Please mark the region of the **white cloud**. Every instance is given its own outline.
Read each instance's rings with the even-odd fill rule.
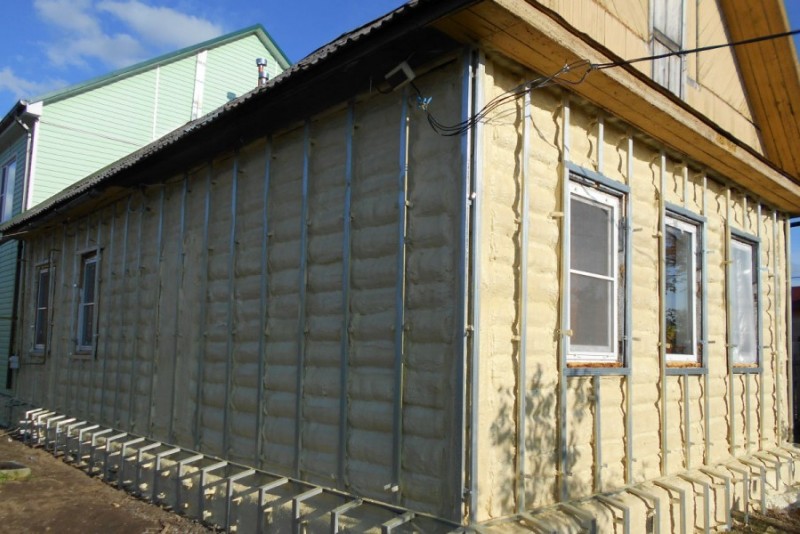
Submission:
[[[191,45],[220,35],[223,31],[222,27],[207,20],[169,8],[146,4],[138,0],[34,0],[34,6],[39,17],[57,31],[57,37],[44,45],[47,58],[57,67],[85,67],[95,60],[110,68],[120,68],[167,51]]]
[[[99,11],[111,13],[132,30],[150,43],[178,48],[187,46],[213,38],[223,33],[222,27],[207,20],[166,7],[151,6],[137,0],[104,0],[97,3],[97,7]]]
[[[0,91],[7,91],[13,94],[15,99],[30,98],[66,85],[63,80],[47,80],[39,82],[25,79],[18,76],[14,73],[12,69],[5,67],[0,70]]]

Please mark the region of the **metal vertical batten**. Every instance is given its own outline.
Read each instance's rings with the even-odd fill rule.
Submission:
[[[517,420],[517,513],[525,511],[525,476],[526,436],[527,370],[526,362],[527,356],[528,267],[529,229],[529,183],[530,178],[528,157],[529,153],[531,110],[531,102],[530,87],[528,86],[523,97],[522,162],[521,190],[522,204],[521,224],[520,283],[520,303],[519,312],[520,316],[518,385]]]
[[[234,336],[235,332],[234,317],[234,308],[236,300],[235,289],[236,232],[237,214],[238,176],[240,171],[239,164],[239,152],[235,151],[233,164],[231,184],[230,221],[228,261],[228,294],[225,380],[224,408],[223,413],[223,443],[222,450],[225,458],[229,457],[230,449],[231,420],[230,416],[231,406],[231,397],[233,385],[234,347]]]
[[[177,404],[177,392],[179,341],[179,335],[180,329],[177,322],[180,315],[180,306],[181,300],[179,297],[175,299],[175,306],[174,310],[176,321],[176,326],[173,338],[173,365],[172,388],[168,435],[170,442],[175,443],[174,425],[175,421],[175,408]],[[176,282],[179,293],[183,285],[185,264],[185,255],[184,244],[186,224],[186,199],[188,192],[188,175],[185,174],[183,180],[183,186],[181,194],[180,215],[180,232],[177,255],[178,263],[178,270]]]
[[[211,162],[207,162],[204,206],[203,235],[200,269],[202,276],[200,291],[200,303],[198,337],[198,346],[195,400],[195,411],[193,425],[194,449],[200,451],[202,446],[202,389],[204,377],[204,369],[206,349],[207,309],[208,263],[209,256],[208,251],[211,190]]]
[[[792,338],[793,334],[792,313],[793,304],[792,301],[792,267],[791,244],[791,225],[787,215],[784,224],[785,270],[786,298],[785,302],[786,316],[786,335],[787,385],[788,429],[787,437],[790,441],[794,441],[794,412],[795,408],[794,389],[793,379],[794,375],[793,360],[793,345]],[[778,435],[778,445],[783,446],[783,435],[779,430]]]
[[[156,249],[157,251],[157,264],[155,272],[157,277],[157,296],[155,302],[155,319],[156,331],[154,337],[151,366],[149,374],[150,381],[149,394],[149,406],[147,418],[147,436],[153,436],[152,426],[154,413],[156,409],[156,404],[154,396],[157,378],[158,362],[158,354],[161,342],[161,335],[158,329],[160,324],[161,308],[162,281],[161,271],[163,256],[163,228],[164,224],[165,184],[161,184],[161,191],[159,197],[159,212],[158,229]]]
[[[561,242],[562,266],[560,279],[561,311],[559,339],[560,343],[559,349],[558,408],[558,481],[559,501],[563,502],[569,500],[566,480],[568,456],[567,437],[567,377],[566,373],[567,359],[567,339],[570,322],[569,314],[570,306],[570,289],[568,271],[570,263],[570,238],[568,224],[570,213],[569,190],[569,171],[567,165],[570,158],[570,140],[569,136],[570,106],[569,98],[565,93],[562,97],[562,194]]]
[[[121,357],[126,339],[124,335],[126,313],[128,306],[123,303],[123,296],[126,290],[128,274],[127,257],[128,249],[129,227],[130,209],[133,194],[129,194],[127,198],[125,211],[124,234],[122,249],[122,256],[120,265],[122,273],[122,278],[120,282],[121,289],[119,298],[120,314],[120,332],[117,347],[116,363],[115,367],[116,379],[116,384],[114,395],[113,421],[117,427],[121,427],[121,423],[119,419],[119,408],[120,392],[122,380],[122,374],[120,370]]]
[[[725,295],[726,317],[726,351],[728,367],[727,371],[729,394],[729,411],[730,415],[729,430],[729,448],[730,452],[734,457],[736,453],[735,418],[735,392],[733,366],[731,300],[732,291],[731,282],[731,264],[732,260],[731,249],[731,195],[730,188],[726,186],[726,209],[725,232],[725,257],[726,291]]]
[[[472,175],[470,196],[472,201],[471,218],[470,223],[471,229],[470,286],[468,290],[472,297],[470,313],[471,340],[469,360],[470,374],[470,456],[468,497],[469,501],[469,518],[471,523],[477,522],[478,484],[478,453],[479,442],[477,429],[479,424],[480,372],[480,299],[482,200],[482,144],[483,126],[479,121],[471,130],[472,140]],[[473,94],[472,111],[480,108],[484,98],[483,79],[485,72],[485,57],[482,52],[477,51],[473,53]]]
[[[341,331],[339,393],[338,464],[338,485],[346,487],[347,450],[348,402],[349,365],[350,338],[350,321],[351,235],[351,213],[353,166],[353,145],[355,102],[350,100],[347,107],[346,131],[345,170],[344,182],[345,192],[342,228],[343,233],[342,254],[342,320]]]
[[[667,429],[668,421],[667,400],[668,390],[666,382],[667,378],[666,367],[666,311],[663,297],[666,293],[666,271],[665,208],[666,154],[661,150],[659,157],[659,181],[658,202],[659,206],[658,252],[659,270],[658,268],[659,304],[659,374],[660,405],[661,447],[661,474],[665,476],[668,472],[668,442]]]
[[[457,407],[455,413],[457,420],[454,426],[457,430],[455,451],[459,454],[450,456],[454,463],[453,472],[457,489],[460,493],[466,488],[467,428],[467,388],[468,372],[467,357],[469,345],[468,275],[469,271],[469,234],[470,200],[472,168],[472,138],[469,132],[461,136],[460,142],[462,171],[460,193],[459,246],[457,264],[458,274],[457,283],[457,318],[455,322],[457,346],[455,406]],[[473,115],[473,53],[469,49],[464,52],[463,61],[461,115],[464,122]],[[456,498],[454,502],[453,518],[463,518],[463,499]]]
[[[102,370],[101,389],[100,410],[100,420],[107,423],[108,421],[104,416],[106,403],[107,377],[107,363],[109,358],[110,334],[106,334],[104,341],[103,359]],[[111,226],[109,236],[108,272],[109,284],[110,286],[110,281],[116,278],[113,271],[113,262],[115,251],[115,246],[117,209],[116,204],[113,204],[111,210]],[[109,323],[111,318],[111,314],[109,314]]]
[[[408,106],[409,93],[406,87],[402,95],[400,129],[399,168],[397,186],[397,204],[398,212],[396,281],[395,292],[394,359],[394,389],[392,435],[392,491],[395,495],[395,499],[399,500],[401,491],[400,486],[401,475],[403,406],[405,330],[405,309],[407,236],[409,153],[409,142],[410,120]]]
[[[264,436],[264,420],[266,408],[264,391],[266,387],[265,379],[266,365],[266,330],[268,322],[268,307],[269,271],[268,267],[269,233],[269,193],[271,172],[272,150],[272,138],[268,137],[266,141],[265,154],[264,182],[262,214],[261,274],[259,300],[260,308],[258,355],[257,403],[256,426],[256,465],[262,468],[264,463],[262,459]]]
[[[141,280],[142,258],[142,244],[143,224],[145,208],[145,194],[142,190],[141,195],[142,199],[139,208],[139,217],[137,233],[137,256],[135,269],[136,271],[136,302],[134,310],[133,341],[133,348],[131,351],[131,369],[129,389],[128,420],[127,430],[133,430],[135,422],[134,418],[135,406],[135,400],[134,389],[136,384],[136,380],[138,343],[138,334],[139,312],[141,309]]]
[[[633,284],[632,272],[633,234],[632,214],[633,210],[633,201],[629,200],[626,205],[627,228],[626,232],[627,244],[625,252],[626,271],[625,278],[626,288],[625,327],[624,331],[625,337],[625,363],[630,371],[625,378],[626,384],[625,402],[626,416],[625,423],[626,427],[625,460],[626,473],[625,478],[626,485],[632,484],[633,478],[632,468],[633,460],[633,379],[632,342],[632,320]],[[629,131],[628,136],[627,171],[627,185],[631,188],[633,180],[634,153],[633,135]]]
[[[296,477],[300,477],[302,443],[302,402],[304,383],[304,375],[306,336],[306,307],[308,274],[307,270],[308,238],[308,228],[309,224],[308,215],[310,142],[310,118],[304,122],[303,139],[303,160],[301,186],[302,202],[300,222],[300,261],[298,281],[299,301],[297,342],[298,346],[296,363],[295,402],[294,457],[294,464],[293,471]]]

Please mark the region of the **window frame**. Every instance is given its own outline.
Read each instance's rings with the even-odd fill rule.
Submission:
[[[691,271],[693,275],[692,286],[696,289],[692,294],[691,304],[693,332],[692,339],[693,354],[670,353],[665,345],[664,353],[668,371],[675,372],[691,372],[697,370],[704,373],[706,369],[706,353],[707,341],[704,315],[707,308],[706,297],[706,278],[705,229],[706,219],[683,208],[667,203],[664,215],[665,237],[667,226],[673,226],[692,233],[693,249]],[[661,327],[667,330],[666,303],[666,294],[661,296],[664,302],[664,323]],[[668,338],[665,333],[664,339]]]
[[[625,184],[609,179],[602,175],[567,162],[565,177],[566,183],[563,189],[565,207],[564,242],[562,249],[563,287],[565,292],[562,307],[563,363],[567,376],[596,375],[624,375],[630,373],[630,301],[631,252],[630,245],[631,229],[628,223],[630,218],[629,187]],[[612,246],[614,250],[612,266],[614,277],[611,319],[613,330],[612,352],[597,352],[573,349],[572,338],[574,334],[571,324],[572,320],[571,257],[571,202],[575,191],[589,192],[595,202],[603,198],[617,205],[613,223],[614,232]],[[620,267],[625,264],[624,273]]]
[[[15,156],[0,167],[0,222],[4,222],[10,219],[13,215],[14,192],[16,181],[16,169],[17,161]]]
[[[100,257],[99,250],[92,250],[80,254],[80,269],[78,273],[80,277],[76,286],[78,290],[76,317],[75,344],[75,355],[94,355],[96,344],[97,332],[99,285],[99,271]],[[93,299],[90,304],[85,301],[88,287],[86,283],[86,265],[94,263],[94,278],[91,284]],[[84,343],[83,335],[86,325],[86,310],[88,306],[92,306],[91,326],[91,339],[89,344]]]
[[[43,354],[47,351],[50,328],[50,316],[52,300],[51,296],[53,280],[52,279],[53,269],[49,262],[45,262],[35,266],[36,272],[36,281],[34,299],[34,321],[31,353],[39,354]],[[38,335],[41,317],[40,313],[41,309],[45,311],[44,316],[44,339],[42,343],[38,343]],[[40,300],[43,288],[47,302],[45,307],[40,307]],[[47,273],[47,282],[44,288],[42,284],[42,275]]]
[[[683,49],[686,38],[686,0],[653,0],[650,4],[650,22],[651,38],[650,47],[652,55],[657,55],[665,53],[677,52]],[[651,63],[651,79],[680,98],[684,97],[686,63],[684,56],[672,56],[667,58],[653,59]],[[680,2],[680,12],[679,25],[680,41],[676,41],[668,35],[666,28],[658,28],[656,12],[660,3],[667,9],[665,4],[670,1]],[[671,87],[670,60],[676,61],[678,70],[677,79],[677,87]],[[658,75],[660,62],[666,62],[666,79],[662,80]],[[659,50],[659,46],[665,50]]]
[[[728,319],[728,355],[729,363],[734,373],[762,373],[762,344],[763,336],[762,327],[763,323],[762,314],[762,288],[760,268],[760,239],[756,236],[731,228],[729,234],[727,253],[726,287],[727,291],[726,308]],[[735,299],[734,284],[734,276],[735,262],[733,253],[734,243],[750,247],[751,255],[752,285],[754,289],[753,310],[754,316],[755,352],[755,362],[735,362],[736,352],[734,320]]]

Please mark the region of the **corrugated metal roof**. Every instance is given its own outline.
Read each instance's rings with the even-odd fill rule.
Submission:
[[[268,82],[264,87],[256,88],[206,115],[181,127],[106,167],[75,183],[31,209],[0,225],[0,233],[9,239],[14,230],[48,212],[64,205],[83,194],[107,182],[124,171],[132,168],[160,153],[193,133],[207,129],[234,110],[255,99],[267,98],[277,88],[291,84],[301,73],[312,70],[319,65],[332,61],[345,50],[373,35],[380,34],[387,26],[404,21],[423,6],[445,5],[441,0],[411,0],[388,14],[340,36],[331,42],[321,47]],[[452,0],[446,10],[453,10],[476,2],[478,0]]]

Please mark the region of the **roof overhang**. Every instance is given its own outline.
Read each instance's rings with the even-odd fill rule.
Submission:
[[[570,90],[632,125],[656,140],[746,189],[756,196],[782,210],[792,213],[800,213],[800,187],[796,172],[785,173],[773,163],[747,146],[732,135],[661,87],[633,67],[627,66],[591,72],[582,83],[570,86]],[[472,40],[542,74],[555,73],[567,63],[582,60],[598,63],[622,60],[586,35],[578,32],[559,16],[534,0],[486,0],[456,13],[437,24],[439,28],[458,38]],[[796,84],[797,76],[794,70],[787,77],[793,76]]]
[[[800,176],[800,74],[794,42],[791,36],[734,48],[756,123],[761,133],[763,143],[768,157],[788,173],[794,176]],[[731,40],[736,41],[787,32],[789,27],[782,0],[762,0],[755,2],[748,0],[720,0],[720,6],[726,19]]]

